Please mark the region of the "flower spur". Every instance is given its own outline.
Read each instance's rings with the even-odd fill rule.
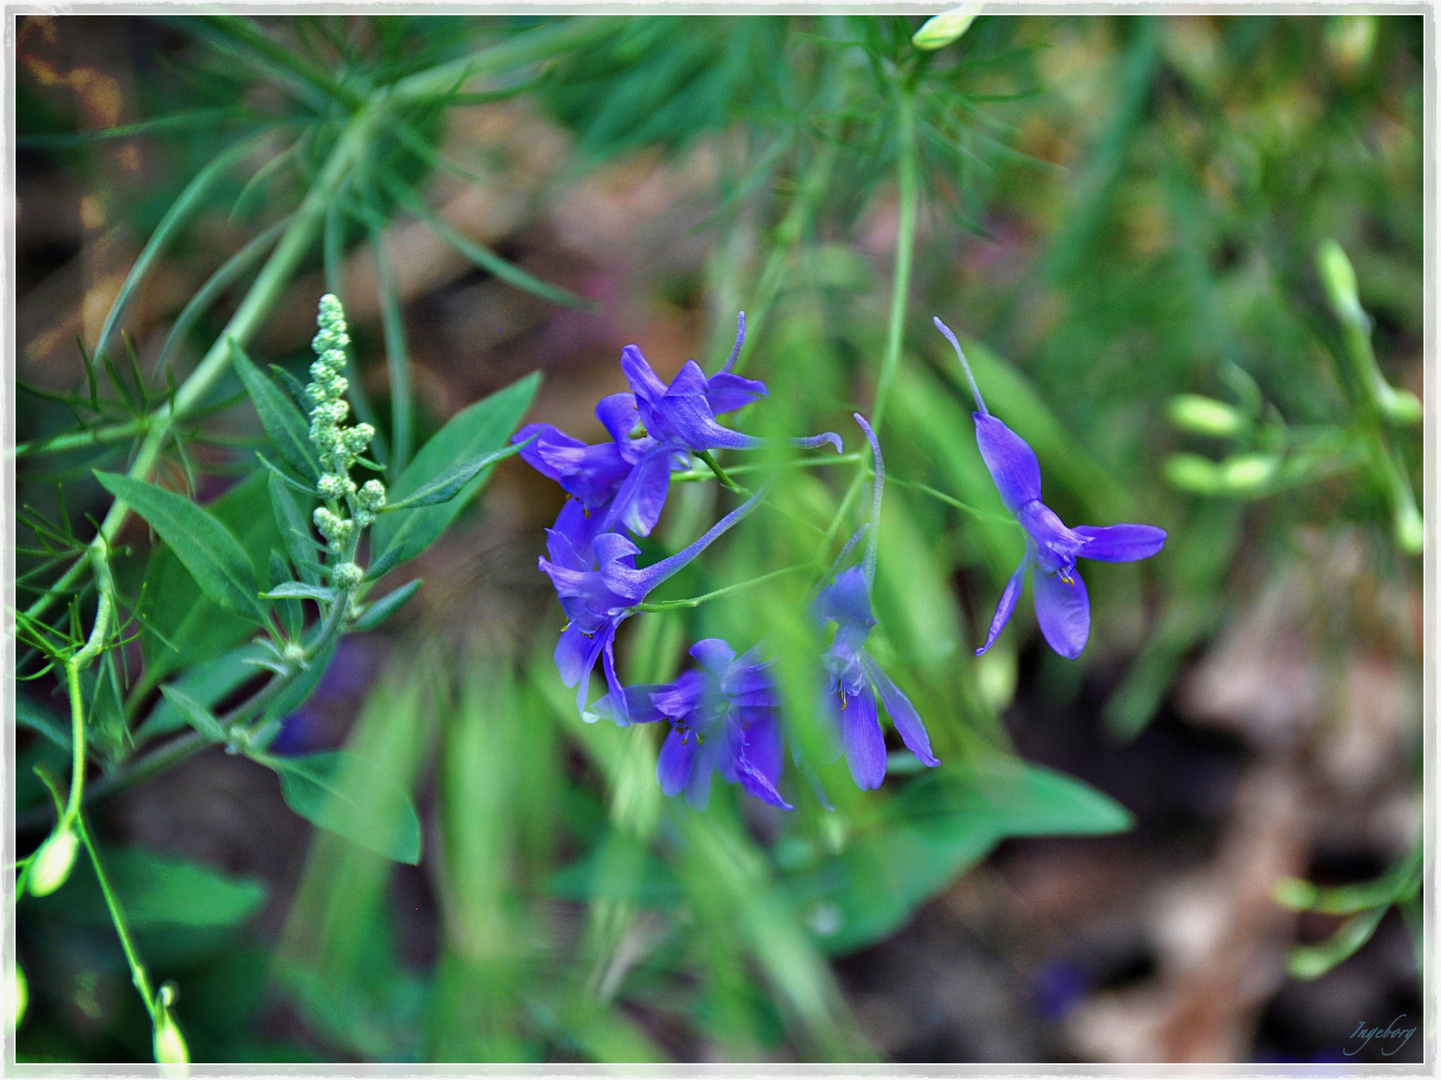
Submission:
[[[1026,537],[1026,554],[1003,590],[984,645],[975,651],[978,656],[990,649],[1012,615],[1028,575],[1035,567],[1034,589],[1037,618],[1046,641],[1059,654],[1069,659],[1078,658],[1089,638],[1090,604],[1085,584],[1075,569],[1077,557],[1106,562],[1136,561],[1159,553],[1167,537],[1165,529],[1141,524],[1067,527],[1041,500],[1041,478],[1038,460],[1030,445],[988,411],[956,336],[938,317],[933,322],[955,349],[978,408],[973,414],[979,450],[1006,507],[1021,525]]]

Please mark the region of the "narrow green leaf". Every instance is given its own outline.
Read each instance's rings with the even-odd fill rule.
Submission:
[[[268,592],[262,594],[265,599],[308,599],[333,603],[336,597],[336,592],[333,588],[295,581],[288,581],[275,586]]]
[[[311,658],[308,665],[271,703],[264,713],[266,720],[282,720],[296,711],[308,700],[318,686],[333,657],[339,638],[332,638],[328,646],[319,654]]]
[[[318,479],[320,472],[319,458],[309,438],[309,426],[298,410],[278,388],[260,372],[241,347],[232,339],[228,339],[232,354],[232,363],[255,407],[265,431],[282,459],[303,478]]]
[[[225,609],[251,618],[263,625],[266,617],[257,600],[258,588],[254,566],[245,550],[226,526],[190,500],[146,482],[96,470],[95,475],[104,487],[127,504],[151,525],[185,566],[206,596]]]
[[[227,733],[217,717],[201,703],[175,687],[167,685],[160,688],[165,698],[180,710],[187,722],[211,742],[222,743],[228,741]]]
[[[391,487],[390,498],[401,503],[437,479],[457,462],[502,449],[524,416],[539,385],[540,373],[534,372],[457,414],[421,448],[408,468]],[[373,565],[392,557],[392,566],[416,556],[437,538],[487,481],[491,470],[483,468],[465,484],[458,495],[443,504],[419,507],[406,514],[380,516],[372,528],[371,539],[372,551],[381,553],[374,557]]]
[[[260,644],[247,643],[225,655],[190,666],[181,677],[168,684],[173,689],[177,689],[207,709],[212,709],[257,674],[252,662],[268,653]],[[185,713],[167,697],[162,696],[135,732],[135,742],[139,745],[152,738],[179,730],[188,723]]]
[[[381,231],[373,225],[370,230],[370,240],[375,262],[392,403],[391,455],[387,471],[392,479],[401,474],[410,460],[413,446],[413,427],[414,411],[409,354],[402,305],[390,257]]]
[[[384,622],[408,601],[419,590],[423,579],[415,579],[372,604],[352,625],[352,629],[358,632],[373,630]]]
[[[95,356],[102,356],[111,335],[132,297],[166,246],[204,199],[211,187],[249,148],[254,138],[253,132],[207,163],[195,176],[165,214],[131,269],[112,304],[94,349]]]
[[[290,758],[263,755],[257,759],[278,772],[285,801],[298,815],[357,844],[394,860],[414,865],[420,861],[422,844],[420,821],[410,797],[404,789],[367,759],[343,750]]]
[[[229,876],[197,863],[136,848],[103,851],[104,866],[129,923],[138,930],[181,927],[204,928],[236,926],[255,914],[263,906],[267,893],[262,883],[250,878]],[[64,887],[42,901],[31,901],[74,921],[97,926],[110,924],[110,914],[93,873],[75,873]]]
[[[309,513],[313,499],[303,504],[298,500],[285,480],[272,471],[267,477],[269,493],[276,524],[290,560],[305,582],[317,584],[320,576],[311,568],[315,560],[315,547],[311,533]]]
[[[68,752],[71,747],[71,736],[68,728],[58,717],[36,705],[22,695],[16,695],[16,723],[38,733]]]
[[[387,505],[381,512],[410,509],[444,503],[455,497],[468,482],[481,470],[518,453],[521,447],[516,444],[503,449],[475,457],[448,470],[431,482],[404,499]]]

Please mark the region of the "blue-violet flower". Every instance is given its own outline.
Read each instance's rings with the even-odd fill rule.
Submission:
[[[1004,588],[984,645],[975,652],[980,656],[992,646],[1012,614],[1031,569],[1038,569],[1034,582],[1036,615],[1045,639],[1056,652],[1070,659],[1078,658],[1089,638],[1090,608],[1087,590],[1075,567],[1077,557],[1109,562],[1135,561],[1155,555],[1162,549],[1168,533],[1157,527],[1140,524],[1067,527],[1053,511],[1041,502],[1041,478],[1038,460],[1032,448],[1012,430],[988,412],[957,339],[938,317],[933,321],[954,348],[969,381],[979,410],[973,413],[979,450],[1004,503],[1025,531],[1026,549],[1022,561]]]

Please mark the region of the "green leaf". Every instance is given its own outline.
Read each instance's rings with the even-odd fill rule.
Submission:
[[[131,927],[140,930],[161,927],[225,927],[238,925],[256,913],[265,902],[266,890],[258,880],[226,875],[188,860],[157,854],[137,848],[102,851],[103,864]],[[33,903],[78,922],[106,926],[111,918],[93,873],[73,873],[68,883],[51,896]]]
[[[999,760],[963,769],[937,769],[910,783],[883,807],[878,825],[858,836],[843,852],[789,878],[786,885],[799,912],[828,952],[839,954],[853,951],[888,937],[906,921],[917,906],[987,854],[1002,839],[1012,836],[1108,834],[1129,828],[1131,818],[1121,806],[1077,780],[1024,762]]]
[[[308,599],[333,603],[336,597],[336,592],[333,588],[294,581],[288,581],[278,585],[262,595],[267,599]]]
[[[522,419],[540,383],[540,374],[536,371],[457,414],[423,446],[389,492],[389,497],[399,503],[441,477],[456,462],[502,449]],[[417,556],[435,540],[488,480],[489,468],[483,468],[461,488],[460,494],[443,504],[421,507],[405,514],[380,516],[372,527],[371,542],[375,565],[394,558],[387,568]]]
[[[258,588],[254,566],[245,550],[225,525],[188,499],[149,483],[98,470],[94,473],[102,485],[128,505],[151,525],[181,561],[207,597],[224,609],[246,616],[263,625],[266,617],[257,600]]]
[[[319,458],[309,436],[309,425],[291,400],[255,366],[238,343],[227,338],[232,352],[232,363],[250,397],[268,437],[283,460],[302,477],[315,481],[320,475]]]
[[[290,758],[264,755],[256,759],[278,771],[285,801],[298,815],[359,845],[391,859],[414,865],[420,861],[422,838],[419,818],[408,793],[367,759],[343,750]]]
[[[354,631],[363,632],[375,629],[385,621],[409,600],[419,590],[423,579],[415,579],[370,605],[352,625]]]
[[[259,644],[248,643],[221,657],[196,664],[188,669],[182,677],[169,684],[169,688],[181,691],[186,697],[207,709],[211,709],[258,674],[252,661],[270,654]],[[135,740],[138,745],[151,738],[179,730],[188,723],[186,714],[166,696],[162,697],[135,732]]]
[[[312,508],[313,498],[302,504],[282,477],[274,472],[269,472],[267,478],[270,497],[277,527],[291,562],[297,569],[303,580],[316,585],[320,577],[309,565],[315,561],[316,548],[311,533],[308,513]]]
[[[147,668],[146,681],[155,686],[170,673],[222,657],[254,634],[254,620],[230,613],[213,602],[205,595],[170,546],[158,545],[151,552],[144,580],[140,617],[144,628],[142,642]],[[264,473],[256,471],[205,508],[234,534],[256,568],[265,565],[271,551],[283,543],[272,513]]]
[[[69,729],[60,719],[31,701],[23,695],[17,694],[15,703],[17,724],[43,735],[57,746],[67,751],[71,750],[71,737]]]
[[[322,652],[311,658],[307,667],[271,702],[264,715],[266,720],[281,720],[297,710],[306,702],[318,686],[333,657],[339,638],[334,636]]]
[[[389,504],[382,509],[382,513],[447,503],[458,494],[467,482],[483,469],[518,453],[521,447],[517,444],[489,453],[483,454],[455,466],[403,500]]]
[[[218,718],[204,705],[177,688],[172,686],[162,686],[161,691],[166,700],[179,709],[188,723],[211,742],[222,743],[228,741],[227,733]]]

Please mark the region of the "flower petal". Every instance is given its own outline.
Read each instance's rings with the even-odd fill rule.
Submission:
[[[813,603],[812,612],[817,619],[839,622],[851,621],[870,627],[876,624],[871,611],[870,590],[866,583],[863,567],[857,564],[838,574],[833,582],[820,592]]]
[[[612,701],[612,696],[609,692],[592,706],[590,710],[601,717],[614,720],[619,726],[625,726],[620,717],[625,717],[631,724],[657,722],[667,718],[652,702],[652,693],[665,688],[660,684],[638,684],[624,688],[623,710],[617,710]]]
[[[870,790],[880,786],[886,774],[886,749],[878,718],[876,700],[869,688],[863,688],[859,694],[844,696],[845,707],[839,710],[842,743],[849,767],[857,786],[863,790]]]
[[[708,638],[695,643],[689,651],[690,655],[697,660],[710,676],[718,682],[723,679],[737,656],[734,649],[721,638]]]
[[[698,749],[690,778],[685,789],[685,801],[695,810],[704,810],[708,804],[715,772],[717,768],[717,751],[713,746],[703,744]]]
[[[1167,537],[1167,532],[1157,527],[1139,524],[1120,524],[1106,527],[1079,526],[1071,531],[1091,541],[1077,553],[1083,558],[1111,562],[1135,561],[1153,556],[1161,550]]]
[[[595,409],[595,414],[616,444],[623,447],[630,442],[629,434],[639,419],[635,394],[622,392],[606,396],[599,401]]]
[[[1038,461],[1034,452],[1028,444],[1002,422],[993,416],[973,413],[980,452],[1007,508],[1013,512],[1041,495],[1041,475]]]
[[[927,731],[918,713],[908,698],[894,683],[871,656],[863,651],[861,655],[862,662],[880,694],[881,701],[907,748],[924,764],[930,767],[938,766],[941,762],[933,755]]]
[[[1080,655],[1088,639],[1090,620],[1090,608],[1087,590],[1080,576],[1072,572],[1072,583],[1068,584],[1057,575],[1036,574],[1034,581],[1036,612],[1045,639],[1057,653],[1069,659],[1075,659]]]
[[[999,601],[988,632],[987,638],[983,646],[975,651],[975,655],[980,656],[990,649],[1006,625],[1014,610],[1022,590],[1026,576],[1032,563],[1032,556],[1029,549],[1005,587]]]
[[[623,525],[639,536],[649,535],[659,518],[668,497],[671,451],[659,446],[647,453],[638,460],[616,492],[612,501],[606,510],[604,528],[608,530]]]
[[[664,794],[671,797],[685,789],[691,778],[699,745],[693,735],[688,735],[673,727],[662,746],[657,765],[657,778]]]
[[[745,733],[739,725],[732,725],[728,733],[730,746],[738,781],[745,790],[762,801],[786,810],[795,809],[780,794],[776,786],[780,775],[782,754],[779,729],[774,723],[757,725]]]
[[[763,382],[749,379],[727,372],[720,372],[706,381],[705,395],[712,413],[717,415],[739,409],[767,395],[769,391]]]
[[[647,362],[638,346],[632,345],[625,346],[622,352],[621,367],[638,401],[654,405],[666,392],[666,387]]]

